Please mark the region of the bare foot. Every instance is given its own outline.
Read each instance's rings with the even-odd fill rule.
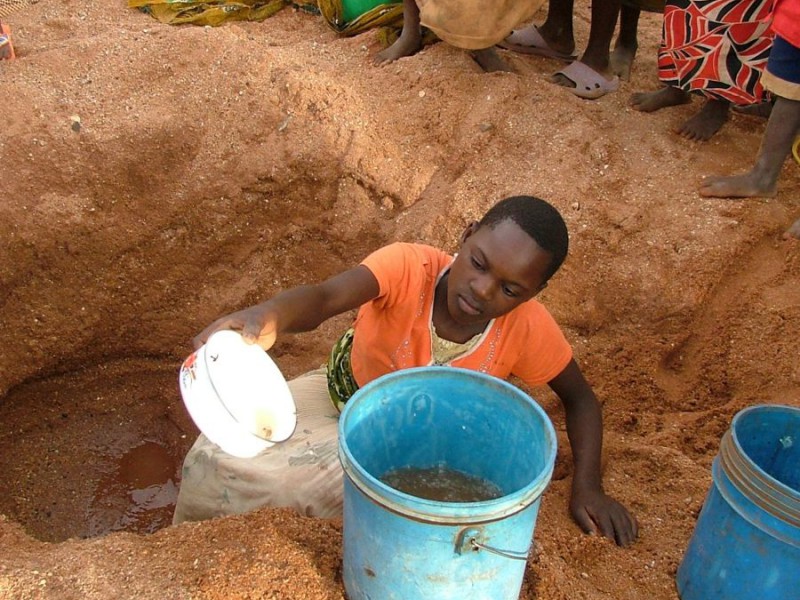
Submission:
[[[794,224],[784,233],[783,238],[786,239],[794,238],[796,239],[800,239],[800,218],[794,222]]]
[[[638,47],[638,43],[631,46],[622,45],[618,42],[610,55],[609,62],[609,66],[611,73],[618,76],[623,80],[627,81],[630,80],[632,66]]]
[[[728,119],[728,116],[730,104],[725,101],[708,99],[700,111],[699,111],[682,125],[677,131],[678,134],[690,140],[699,141],[707,141],[717,132]]]
[[[484,71],[488,73],[495,72],[514,72],[512,68],[501,58],[493,48],[484,49],[471,51],[470,54],[475,61],[479,64]]]
[[[675,87],[668,86],[654,92],[641,92],[632,94],[631,99],[632,107],[636,110],[643,112],[653,112],[666,107],[674,106],[688,103],[692,100],[689,93]]]
[[[705,178],[701,183],[698,191],[701,196],[710,197],[735,198],[762,197],[775,197],[777,190],[776,182],[767,180],[756,172],[752,171],[743,175],[731,176],[718,176]]]
[[[733,106],[732,110],[740,114],[757,117],[758,118],[768,119],[772,111],[773,103],[770,101],[741,106]]]
[[[376,54],[373,60],[373,64],[378,65],[387,64],[403,57],[409,56],[419,51],[422,45],[422,38],[420,28],[414,28],[404,27],[399,38],[389,47]]]

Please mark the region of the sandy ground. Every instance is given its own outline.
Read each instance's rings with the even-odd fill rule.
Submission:
[[[800,214],[800,168],[787,160],[774,200],[703,200],[695,191],[702,175],[743,171],[752,163],[765,122],[737,114],[710,143],[687,142],[672,131],[701,106],[699,101],[646,116],[628,108],[630,92],[656,89],[655,58],[660,29],[659,15],[644,14],[632,81],[598,102],[581,100],[545,80],[559,63],[503,53],[517,73],[485,75],[464,52],[441,43],[381,69],[369,62],[381,46],[374,31],[349,39],[338,37],[320,18],[288,7],[263,23],[235,23],[216,28],[165,26],[117,1],[44,0],[11,18],[19,60],[0,64],[0,420],[0,598],[268,598],[341,599],[341,520],[322,521],[272,509],[203,523],[168,526],[183,455],[197,433],[183,407],[177,387],[177,367],[190,350],[190,339],[212,319],[298,283],[316,281],[355,263],[368,252],[391,240],[421,241],[452,249],[463,226],[503,196],[530,192],[559,206],[571,230],[571,257],[541,297],[562,325],[605,408],[605,487],[638,515],[641,537],[629,550],[580,533],[566,511],[572,471],[560,405],[548,390],[532,390],[560,431],[561,450],[537,521],[535,555],[528,562],[521,598],[675,600],[675,573],[711,481],[710,464],[735,412],[758,402],[800,405],[800,367],[796,349],[800,320],[800,242],[781,240],[781,234]],[[273,354],[288,377],[315,367],[350,318],[343,316],[314,333],[279,340]],[[588,38],[588,2],[575,8],[579,46]]]

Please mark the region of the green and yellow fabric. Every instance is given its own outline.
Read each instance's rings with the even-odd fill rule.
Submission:
[[[216,26],[228,21],[259,21],[271,16],[289,4],[288,0],[128,0],[128,7],[137,8],[151,15],[162,23],[174,25],[187,24]]]
[[[402,2],[391,2],[384,0],[316,0],[319,10],[328,25],[342,35],[355,35],[377,27],[388,27],[401,29],[403,21],[403,11]]]
[[[333,346],[330,353],[326,368],[329,395],[334,406],[340,413],[343,409],[345,404],[359,388],[353,374],[350,360],[354,333],[354,328],[349,328]]]
[[[216,26],[228,21],[261,21],[273,15],[285,7],[290,5],[303,10],[322,15],[326,22],[336,31],[344,35],[354,35],[376,27],[387,27],[402,28],[402,1],[378,0],[310,0],[306,2],[290,0],[128,0],[128,7],[142,10],[163,23],[176,25],[185,24]],[[0,6],[4,3],[18,2],[26,0],[0,0]]]

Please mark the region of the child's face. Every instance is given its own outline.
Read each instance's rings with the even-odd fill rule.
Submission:
[[[545,251],[512,220],[504,220],[492,228],[470,225],[463,235],[461,248],[452,265],[448,279],[447,302],[449,313],[456,322],[464,324],[483,323],[507,313],[540,292],[546,285],[545,275],[551,263],[551,254]]]

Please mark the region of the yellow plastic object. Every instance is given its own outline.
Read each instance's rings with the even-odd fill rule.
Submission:
[[[797,163],[800,164],[800,136],[798,136],[795,140],[793,145],[792,152],[793,155]]]

